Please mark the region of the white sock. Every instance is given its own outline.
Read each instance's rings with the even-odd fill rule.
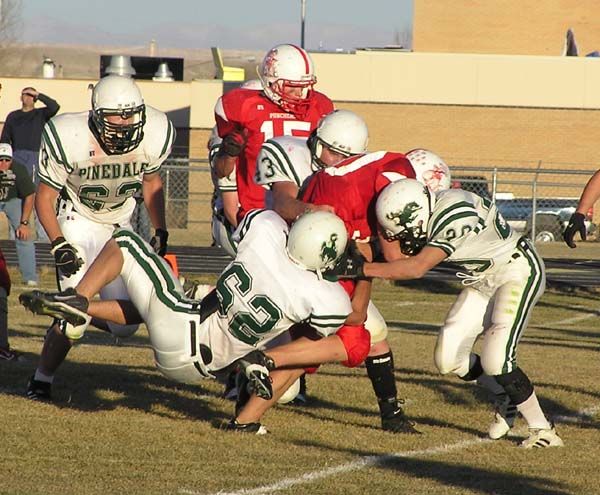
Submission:
[[[35,380],[48,383],[52,383],[54,378],[54,375],[49,376],[44,374],[38,369],[37,368],[34,377]]]
[[[518,410],[526,421],[530,429],[550,429],[551,425],[546,418],[540,406],[534,391],[529,398],[522,403],[517,405]]]

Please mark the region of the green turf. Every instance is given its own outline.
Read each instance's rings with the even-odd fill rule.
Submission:
[[[16,302],[21,289],[17,285],[10,298],[11,344],[23,353],[23,362],[0,363],[0,395],[2,458],[0,465],[0,494],[214,494],[218,493],[353,494],[502,494],[555,495],[600,493],[600,413],[599,357],[600,325],[598,317],[600,295],[592,291],[570,293],[548,292],[538,305],[519,349],[519,361],[534,382],[543,407],[555,418],[566,448],[524,452],[515,445],[525,434],[524,421],[519,419],[512,437],[492,443],[484,438],[493,413],[486,393],[453,377],[439,376],[431,358],[438,328],[458,290],[455,284],[412,283],[405,287],[377,281],[373,298],[391,325],[390,341],[394,350],[399,391],[423,435],[406,437],[380,431],[377,407],[364,368],[349,369],[336,365],[325,366],[308,380],[310,405],[304,408],[280,406],[268,413],[263,422],[272,433],[263,438],[223,432],[218,428],[232,415],[233,404],[220,398],[222,386],[208,380],[201,388],[171,383],[156,371],[144,328],[132,338],[118,342],[103,332],[90,331],[71,353],[55,379],[55,404],[31,403],[23,397],[26,382],[35,367],[49,319],[28,314]],[[45,274],[44,285],[51,287],[51,275]]]

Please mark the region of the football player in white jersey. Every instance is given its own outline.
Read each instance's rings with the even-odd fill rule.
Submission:
[[[55,258],[60,289],[65,290],[76,285],[117,227],[130,227],[130,218],[135,207],[134,193],[141,190],[147,210],[156,232],[150,243],[161,256],[166,252],[168,235],[165,222],[163,187],[159,172],[161,165],[170,153],[175,137],[174,127],[165,114],[145,104],[139,89],[132,78],[110,75],[100,80],[92,90],[92,111],[58,115],[47,123],[43,132],[39,169],[40,183],[36,196],[36,212],[52,243],[51,251]],[[51,384],[56,370],[64,360],[72,345],[55,323],[47,334],[38,367],[28,386],[27,396],[32,399],[50,399]],[[121,280],[117,279],[102,290],[101,297],[112,299],[127,299],[127,292]],[[95,320],[94,324],[120,337],[131,335],[137,329],[137,325],[118,325]]]
[[[437,368],[442,374],[453,373],[465,381],[475,380],[499,396],[497,411],[488,435],[495,440],[509,433],[518,411],[528,423],[529,437],[521,443],[524,448],[562,446],[563,442],[542,411],[530,380],[516,362],[517,347],[531,315],[534,306],[545,290],[545,270],[543,262],[528,239],[517,236],[490,201],[470,192],[453,189],[434,195],[418,181],[406,179],[391,184],[382,190],[376,202],[376,215],[384,236],[391,242],[399,240],[411,256],[388,263],[361,263],[360,259],[350,260],[353,272],[364,276],[402,280],[417,279],[444,260],[451,261],[462,269],[457,274],[465,287],[450,310],[438,337],[434,357]],[[480,356],[471,351],[479,335],[484,335]]]
[[[274,209],[286,220],[291,221],[305,211],[324,209],[333,212],[332,206],[307,203],[298,198],[299,192],[315,172],[321,169],[331,167],[350,157],[366,153],[369,137],[367,125],[361,117],[352,111],[339,109],[332,112],[323,118],[308,140],[300,138],[285,136],[270,139],[263,144],[257,159],[257,169],[255,181],[267,189],[266,201],[268,206]],[[399,404],[395,382],[392,352],[387,342],[387,326],[383,317],[373,303],[369,300],[365,326],[370,333],[372,347],[366,361],[367,371],[379,403],[385,412],[382,412],[382,427],[388,431],[410,433],[416,432],[411,422],[406,419]],[[363,286],[368,283],[360,282]]]
[[[304,215],[291,227],[272,210],[253,210],[247,214],[236,233],[239,242],[237,256],[218,278],[215,291],[201,301],[186,299],[178,281],[166,264],[139,236],[127,230],[116,230],[75,290],[56,293],[28,292],[21,295],[20,302],[36,313],[67,319],[70,325],[64,328],[74,338],[81,338],[91,315],[125,324],[135,312],[128,311],[124,302],[90,300],[104,286],[120,275],[130,293],[130,304],[146,324],[158,369],[169,378],[185,383],[196,383],[208,377],[221,377],[235,361],[261,347],[296,323],[307,323],[319,336],[331,338],[314,341],[304,338],[284,353],[274,351],[272,366],[308,366],[330,361],[347,360],[349,365],[358,366],[355,356],[364,354],[358,347],[369,347],[369,334],[365,331],[361,343],[353,337],[346,339],[344,329],[353,324],[354,312],[351,302],[341,286],[322,277],[321,271],[332,266],[344,251],[347,239],[344,223],[331,212],[318,212]],[[261,424],[245,424],[233,421],[229,428],[257,432]],[[274,381],[274,400],[284,391],[283,384]],[[255,383],[265,383],[264,376]]]
[[[208,145],[208,157],[214,190],[211,203],[212,211],[211,227],[213,240],[216,245],[222,247],[231,257],[235,257],[237,247],[233,239],[233,234],[237,225],[237,213],[239,206],[239,200],[237,190],[237,183],[235,173],[235,169],[230,175],[220,178],[217,176],[214,168],[214,160],[218,153],[222,139],[217,135],[216,127],[212,130]]]

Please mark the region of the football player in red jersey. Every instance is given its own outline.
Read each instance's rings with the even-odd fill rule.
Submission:
[[[360,250],[371,257],[368,241],[378,236],[377,223],[374,208],[378,193],[390,182],[404,178],[415,178],[415,172],[410,162],[403,154],[388,152],[363,153],[348,157],[341,154],[336,137],[339,133],[336,122],[337,117],[335,112],[323,120],[309,138],[308,143],[314,162],[322,169],[314,174],[301,194],[301,199],[306,202],[333,206],[337,215],[344,220],[350,238],[355,239]],[[387,328],[383,325],[375,336],[367,323],[367,327],[371,332],[371,349],[365,361],[367,372],[378,400],[383,429],[394,432],[409,433],[418,433],[411,422],[406,416],[401,406],[402,401],[398,400],[394,372],[393,354],[387,341]],[[362,280],[355,283],[341,282],[350,295],[360,292],[362,300],[366,294],[370,294],[371,282],[367,280]],[[367,306],[363,316],[367,319]]]
[[[215,117],[219,135],[223,140],[214,164],[217,177],[224,177],[230,174],[235,166],[240,206],[238,213],[238,221],[251,209],[265,207],[265,190],[254,181],[257,155],[263,142],[273,137],[285,135],[307,137],[316,126],[321,118],[333,110],[333,104],[329,98],[313,89],[316,82],[313,63],[307,52],[301,48],[290,44],[284,44],[273,47],[266,55],[259,68],[259,75],[264,89],[260,92],[239,88],[228,92],[219,99],[215,107]]]

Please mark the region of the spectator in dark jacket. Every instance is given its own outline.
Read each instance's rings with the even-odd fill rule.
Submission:
[[[46,122],[56,115],[60,107],[58,103],[53,99],[31,87],[27,87],[22,90],[21,97],[22,106],[20,110],[13,111],[8,114],[0,137],[0,142],[11,144],[13,151],[13,158],[25,166],[34,182],[37,186],[38,180],[37,171],[42,132]],[[38,224],[37,231],[38,239],[47,239],[44,229]],[[38,100],[46,105],[42,108],[34,108]]]

